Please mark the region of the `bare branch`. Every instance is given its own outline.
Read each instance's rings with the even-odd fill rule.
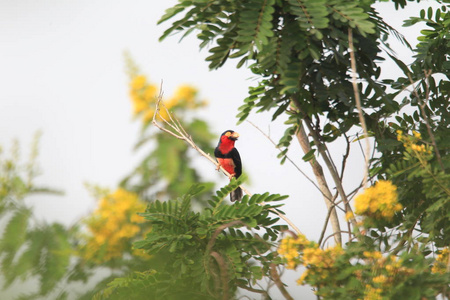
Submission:
[[[324,239],[323,244],[325,244],[327,240],[337,234],[339,234],[335,232],[336,233],[333,233],[326,238]],[[346,233],[351,234],[351,232],[347,231],[342,231],[338,233],[340,234],[342,233]]]
[[[343,136],[345,137],[346,143],[346,151],[344,155],[343,156],[341,168],[340,178],[343,178],[346,165],[347,160],[349,156],[350,150],[350,142],[348,137],[344,132]]]
[[[330,212],[331,224],[334,232],[340,232],[341,230],[337,213],[335,208],[342,209],[334,203],[332,194],[329,188],[324,174],[323,169],[319,162],[314,157],[309,161],[312,168],[314,174],[322,192],[324,195],[325,203],[327,207]],[[303,126],[301,125],[298,130],[296,134],[298,140],[305,154],[309,152],[311,149],[308,138]],[[337,244],[342,244],[342,239],[340,234],[335,235],[335,240]],[[322,156],[328,154],[321,152],[319,145],[318,148]],[[328,218],[325,224],[326,226],[328,223]],[[313,128],[310,127],[310,133]]]
[[[327,216],[326,216],[322,231],[321,232],[320,237],[318,241],[319,246],[320,246],[325,234],[327,228],[328,222],[334,209],[334,207],[338,204],[334,202],[337,197],[338,194],[336,193],[333,198],[332,203],[333,201],[333,205],[328,208]]]
[[[365,164],[364,169],[363,184],[364,188],[367,184],[368,178],[369,165],[370,149],[370,144],[368,132],[365,120],[363,113],[359,91],[357,81],[357,77],[356,60],[354,52],[353,37],[352,29],[349,26],[348,31],[348,36],[350,52],[351,63],[352,73],[352,82],[354,93],[356,105],[357,106],[359,119],[365,136],[366,147],[364,152]]]
[[[264,290],[261,290],[250,287],[245,286],[241,285],[238,285],[238,287],[249,291],[262,294],[266,297],[268,297],[268,293]]]

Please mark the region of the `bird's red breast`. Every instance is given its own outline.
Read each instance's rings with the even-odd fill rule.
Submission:
[[[228,158],[217,158],[217,159],[219,163],[229,174],[234,176],[236,174],[235,169],[236,166],[233,160],[234,159]]]

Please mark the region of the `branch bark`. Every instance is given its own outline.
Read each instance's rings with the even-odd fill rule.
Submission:
[[[290,300],[294,300],[294,298],[292,298],[284,286],[276,269],[276,265],[272,263],[270,266],[270,272],[273,280],[280,291],[285,298],[285,299]]]
[[[362,108],[360,96],[358,87],[357,82],[357,75],[356,60],[354,52],[353,35],[352,30],[349,26],[348,31],[348,35],[350,54],[352,74],[352,83],[354,92],[355,100],[358,112],[359,119],[365,136],[365,145],[366,145],[364,153],[365,164],[364,166],[363,187],[366,187],[368,180],[369,169],[370,149],[370,144],[368,132]]]
[[[327,183],[322,167],[314,157],[309,161],[317,181],[317,183],[324,197],[326,205],[328,209],[328,213],[327,218],[329,217],[333,232],[336,233],[334,236],[336,244],[342,245],[342,241],[341,230],[334,202],[333,197]],[[308,138],[303,126],[299,126],[299,128],[296,134],[297,138],[304,153],[308,153],[311,149]]]

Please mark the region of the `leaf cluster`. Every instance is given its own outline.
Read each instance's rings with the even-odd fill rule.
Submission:
[[[450,86],[448,65],[449,65],[449,20],[448,5],[434,11],[430,9],[420,11],[420,17],[413,17],[404,22],[408,26],[421,22],[431,27],[431,30],[422,31],[423,36],[419,37],[419,43],[416,50],[416,59],[409,67],[398,59],[394,60],[405,75],[394,81],[385,81],[395,90],[393,97],[403,97],[402,102],[404,106],[409,105],[409,111],[397,115],[389,122],[380,124],[374,132],[377,143],[377,149],[382,153],[381,157],[375,160],[372,174],[392,180],[398,187],[400,201],[405,208],[402,213],[403,218],[397,218],[396,225],[401,224],[406,238],[415,230],[429,238],[428,242],[433,243],[440,248],[448,244],[450,217],[449,196],[450,145],[448,137],[450,110],[448,93]],[[421,137],[415,141],[425,146],[428,152],[419,152],[412,149],[410,145],[397,141],[397,132],[417,132]]]
[[[149,266],[151,270],[145,274],[136,274],[131,277],[119,279],[111,283],[111,288],[105,291],[113,299],[118,299],[137,284],[142,286],[141,293],[154,295],[155,297],[167,299],[179,299],[180,295],[188,299],[222,299],[226,294],[228,298],[235,294],[237,288],[251,289],[264,276],[269,277],[269,268],[276,255],[272,247],[280,232],[285,226],[274,224],[279,220],[269,211],[281,205],[272,203],[286,198],[285,196],[265,194],[249,196],[244,196],[242,200],[231,205],[225,203],[226,196],[239,185],[239,181],[233,180],[229,185],[222,188],[208,201],[208,206],[199,212],[193,211],[191,205],[192,198],[202,191],[202,186],[195,185],[183,197],[165,202],[153,201],[142,215],[152,225],[152,230],[145,239],[134,244],[135,248],[144,249],[154,257]]]
[[[164,22],[184,12],[184,16],[180,20],[173,22],[160,39],[163,39],[173,33],[183,31],[187,34],[195,30],[199,32],[197,36],[201,41],[200,47],[210,46],[210,55],[205,59],[210,62],[210,69],[219,68],[229,59],[239,58],[238,68],[248,61],[251,71],[259,76],[259,85],[249,88],[249,96],[245,99],[238,116],[241,123],[254,108],[259,111],[274,110],[273,119],[286,112],[293,106],[302,111],[297,114],[297,123],[306,116],[326,115],[328,127],[335,129],[326,131],[324,139],[334,140],[355,125],[359,125],[350,74],[349,29],[352,33],[357,65],[358,75],[365,83],[358,86],[363,92],[363,107],[374,110],[373,118],[375,124],[382,115],[396,110],[399,106],[386,93],[386,87],[379,81],[380,69],[375,62],[382,60],[378,55],[381,50],[379,38],[383,34],[396,31],[382,21],[371,5],[372,1],[351,1],[343,0],[325,1],[297,0],[281,1],[277,0],[231,1],[183,1],[167,11],[160,21]],[[288,130],[285,137],[292,136],[294,130]]]

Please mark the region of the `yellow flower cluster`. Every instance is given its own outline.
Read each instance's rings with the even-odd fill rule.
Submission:
[[[277,253],[286,260],[286,269],[295,269],[298,265],[302,264],[306,269],[297,282],[299,284],[305,284],[305,281],[309,275],[315,276],[319,276],[321,280],[326,280],[330,275],[335,274],[335,261],[343,252],[342,248],[338,246],[330,248],[324,250],[319,248],[317,244],[308,240],[302,235],[300,235],[295,238],[291,237],[287,237],[282,240]]]
[[[113,193],[106,196],[100,200],[98,209],[85,221],[89,234],[87,238],[83,253],[84,258],[99,263],[105,262],[118,257],[122,257],[124,251],[131,248],[132,239],[141,233],[141,228],[140,224],[145,220],[136,213],[145,211],[145,204],[135,194],[120,188]]]
[[[407,151],[412,151],[418,154],[424,153],[429,154],[433,153],[432,152],[432,147],[428,145],[423,144],[419,145],[418,142],[420,142],[422,138],[420,133],[416,131],[412,131],[412,135],[405,135],[402,130],[398,130],[396,131],[397,135],[397,140],[403,143],[403,145]]]
[[[394,216],[395,212],[402,210],[402,205],[398,202],[397,191],[397,187],[389,181],[380,180],[373,186],[368,188],[361,194],[356,197],[355,202],[355,212],[360,215],[365,215],[377,219],[390,219]]]
[[[321,282],[325,283],[329,277],[334,275],[337,271],[335,266],[337,258],[344,253],[343,249],[338,245],[337,246],[328,248],[324,250],[319,248],[317,244],[313,244],[311,248],[306,248],[303,253],[302,263],[306,268],[305,272],[302,275],[297,281],[298,284],[305,284],[308,276],[314,276],[320,278]],[[319,288],[322,284],[318,284]]]
[[[287,264],[286,269],[295,269],[300,262],[299,258],[300,252],[306,245],[310,243],[304,235],[300,235],[295,238],[289,236],[285,238],[281,241],[280,245],[277,251],[279,255],[285,259]]]
[[[450,257],[449,259],[450,251],[448,247],[446,249],[445,247],[437,257],[435,262],[432,268],[432,271],[433,273],[444,274],[449,271],[447,269],[447,264],[448,264]]]
[[[146,76],[142,75],[135,75],[130,82],[130,97],[133,104],[134,115],[142,115],[144,122],[150,122],[153,118],[155,112],[157,97],[157,86],[147,82]],[[195,108],[206,105],[205,101],[201,102],[197,101],[197,90],[189,85],[180,85],[175,92],[173,97],[167,100],[162,101],[166,109],[160,108],[158,119],[162,118],[168,120],[168,115],[166,110],[182,107],[187,108]]]
[[[382,294],[383,290],[380,288],[375,288],[372,286],[368,284],[367,284],[365,288],[364,299],[365,300],[383,300]]]
[[[387,297],[383,297],[383,293],[392,289],[398,279],[402,280],[406,277],[413,274],[415,270],[402,266],[402,261],[393,255],[383,256],[381,252],[377,251],[364,251],[363,254],[366,264],[371,267],[370,273],[375,275],[370,282],[366,282],[364,296],[364,300],[371,300],[384,299]],[[361,273],[356,273],[357,279],[364,280],[361,276]]]

